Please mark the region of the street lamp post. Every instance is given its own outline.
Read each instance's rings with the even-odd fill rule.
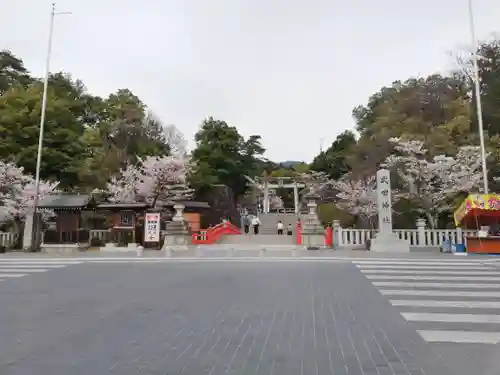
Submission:
[[[46,59],[43,91],[42,98],[42,103],[39,134],[37,158],[36,164],[35,185],[35,194],[34,199],[33,210],[35,213],[38,205],[39,197],[40,175],[41,162],[43,147],[44,129],[46,113],[47,96],[50,67],[50,60],[52,48],[52,42],[54,21],[55,15],[72,14],[69,12],[56,12],[55,9],[56,4],[52,2],[52,6],[50,16],[50,22],[48,42]]]
[[[70,12],[56,12],[56,4],[52,3],[51,9],[48,42],[45,67],[45,71],[43,88],[39,135],[37,156],[35,178],[35,192],[33,202],[33,208],[30,216],[25,223],[25,233],[23,237],[23,248],[30,249],[35,249],[36,240],[33,236],[33,229],[35,221],[35,215],[39,201],[40,177],[41,162],[43,149],[44,129],[46,113],[47,97],[50,68],[50,62],[52,47],[52,43],[54,20],[55,16],[71,14]]]
[[[488,183],[488,173],[486,159],[486,151],[484,137],[484,132],[482,108],[481,97],[480,80],[478,64],[478,43],[475,34],[475,30],[474,21],[472,0],[468,0],[469,10],[469,17],[471,38],[473,51],[472,58],[474,73],[474,81],[476,101],[477,111],[478,128],[480,140],[481,157],[484,188],[484,194],[489,194]]]

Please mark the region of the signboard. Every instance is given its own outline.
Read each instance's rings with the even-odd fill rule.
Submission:
[[[389,170],[383,169],[378,171],[376,176],[377,180],[377,207],[379,222],[379,231],[386,233],[392,233],[392,206],[391,193],[390,174]]]
[[[455,224],[458,226],[471,210],[495,211],[500,210],[500,195],[494,194],[472,194],[467,197],[456,211],[455,210],[454,216]]]
[[[160,242],[160,213],[146,213],[145,216],[145,227],[144,225],[145,230],[144,241],[147,242]]]

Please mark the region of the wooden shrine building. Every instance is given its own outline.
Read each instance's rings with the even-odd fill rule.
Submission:
[[[138,202],[134,203],[116,203],[103,201],[98,202],[93,194],[62,194],[48,195],[41,200],[38,207],[55,212],[55,221],[44,230],[44,244],[65,244],[90,242],[90,230],[110,230],[110,238],[106,238],[106,241],[121,243],[142,243],[144,219],[145,213],[149,211],[161,212],[163,222],[170,220],[174,213],[173,205],[181,203],[184,207],[184,217],[191,230],[195,231],[200,229],[200,219],[209,207],[208,203],[192,201],[176,202],[170,201],[158,202],[154,210],[145,203]]]

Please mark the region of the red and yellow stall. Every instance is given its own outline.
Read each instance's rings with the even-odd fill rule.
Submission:
[[[468,254],[469,253],[500,254],[500,195],[496,194],[471,194],[466,198],[454,213],[454,217],[455,225],[470,229],[479,229],[486,226],[490,227],[490,231],[482,235],[466,237],[466,245]]]

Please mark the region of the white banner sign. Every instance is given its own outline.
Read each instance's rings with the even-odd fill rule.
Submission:
[[[145,229],[144,242],[160,242],[160,213],[145,213]]]

